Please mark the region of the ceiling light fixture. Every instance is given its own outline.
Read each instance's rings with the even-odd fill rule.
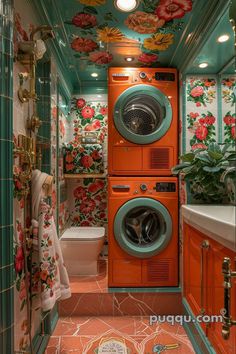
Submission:
[[[135,10],[138,6],[139,4],[139,0],[114,0],[114,4],[117,9],[124,12],[129,12]]]
[[[205,63],[200,63],[199,66],[199,68],[206,68],[208,65],[208,63],[204,62]]]
[[[94,72],[95,73],[91,73],[91,76],[96,78],[97,76],[98,78],[98,74]]]
[[[220,35],[222,36],[218,37],[217,41],[221,43],[228,41],[229,37],[230,36],[226,34],[224,35]]]
[[[130,62],[134,61],[134,58],[133,57],[127,57],[124,59],[128,62]]]

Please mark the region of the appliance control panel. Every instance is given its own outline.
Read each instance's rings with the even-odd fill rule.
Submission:
[[[160,72],[156,72],[155,75],[155,80],[160,81],[175,81],[175,75],[174,73]]]
[[[153,188],[158,192],[175,192],[176,190],[176,185],[175,183],[167,182],[159,182],[161,183],[156,183],[156,186]]]

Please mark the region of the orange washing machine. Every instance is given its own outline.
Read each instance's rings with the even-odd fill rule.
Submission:
[[[178,286],[178,181],[176,177],[117,177],[108,177],[108,236],[109,251],[108,264],[108,287],[145,287]]]
[[[167,176],[172,174],[171,167],[177,164],[178,144],[178,100],[177,73],[176,69],[164,68],[109,68],[108,85],[108,100],[109,104],[108,125],[108,171],[110,175],[160,175]]]

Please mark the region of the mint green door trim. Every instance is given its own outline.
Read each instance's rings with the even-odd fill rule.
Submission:
[[[148,85],[141,85],[143,84],[133,86],[127,89],[120,95],[115,104],[114,111],[114,123],[119,133],[126,139],[131,142],[138,144],[149,144],[160,139],[168,130],[171,124],[172,118],[172,109],[171,104],[169,100],[160,90],[155,87]],[[146,135],[142,135],[136,134],[129,130],[125,125],[122,118],[123,113],[123,109],[130,100],[136,97],[138,97],[143,94],[148,95],[156,100],[157,103],[162,107],[165,112],[164,118],[160,126],[157,130],[150,134]],[[146,102],[141,102],[144,104]]]
[[[122,249],[129,254],[136,257],[141,258],[146,258],[151,257],[159,253],[164,250],[171,240],[172,236],[172,220],[170,215],[166,207],[159,202],[151,198],[135,198],[128,201],[120,207],[118,211],[115,216],[114,223],[114,235],[116,240]],[[141,246],[135,244],[128,239],[125,229],[124,220],[127,214],[133,209],[138,207],[146,207],[150,209],[157,213],[160,219],[161,229],[161,233],[157,240],[149,245]]]

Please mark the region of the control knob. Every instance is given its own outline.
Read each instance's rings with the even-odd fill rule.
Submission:
[[[139,75],[141,79],[145,79],[147,76],[145,72],[140,72],[140,74]]]
[[[143,191],[147,191],[147,185],[145,184],[141,184],[140,187],[141,190]]]

